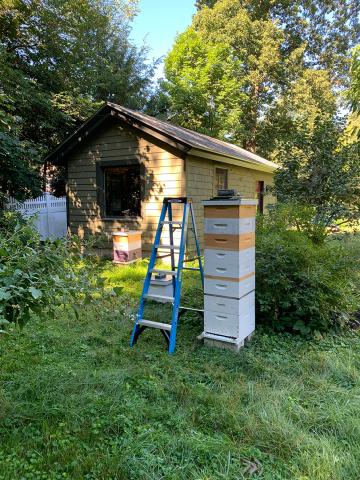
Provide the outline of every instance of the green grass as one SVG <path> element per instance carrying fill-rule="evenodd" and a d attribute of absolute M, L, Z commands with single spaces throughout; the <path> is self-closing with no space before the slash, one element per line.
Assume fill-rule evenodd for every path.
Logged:
<path fill-rule="evenodd" d="M 158 331 L 146 331 L 134 349 L 128 347 L 132 321 L 146 266 L 142 263 L 124 268 L 108 266 L 106 276 L 111 283 L 124 288 L 122 296 L 82 312 L 79 319 L 62 311 L 54 321 L 33 320 L 22 331 L 14 330 L 0 337 L 0 479 L 166 479 L 201 480 L 254 478 L 268 480 L 358 480 L 360 467 L 360 336 L 356 333 L 328 337 L 310 342 L 294 337 L 257 332 L 253 341 L 238 354 L 204 347 L 195 338 L 201 331 L 201 321 L 194 313 L 183 316 L 180 324 L 176 354 L 170 357 L 166 352 L 164 340 Z M 187 274 L 185 282 L 185 298 L 189 306 L 200 305 L 201 295 L 195 274 Z M 151 306 L 149 314 L 164 321 L 161 305 Z"/>

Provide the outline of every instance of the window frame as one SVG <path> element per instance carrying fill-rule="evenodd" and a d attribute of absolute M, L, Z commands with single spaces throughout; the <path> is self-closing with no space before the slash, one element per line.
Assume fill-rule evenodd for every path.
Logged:
<path fill-rule="evenodd" d="M 215 167 L 215 173 L 214 177 L 215 189 L 215 195 L 218 195 L 219 188 L 218 187 L 217 177 L 218 171 L 221 171 L 226 173 L 226 187 L 222 189 L 228 190 L 227 189 L 229 188 L 229 169 L 227 168 L 216 166 Z"/>
<path fill-rule="evenodd" d="M 121 160 L 105 160 L 96 162 L 96 180 L 97 202 L 100 209 L 100 215 L 102 220 L 116 220 L 129 221 L 140 220 L 142 219 L 143 201 L 145 177 L 145 167 L 143 163 L 136 158 L 128 158 Z M 139 215 L 131 216 L 112 216 L 106 215 L 106 203 L 105 180 L 105 167 L 125 167 L 128 166 L 140 166 L 140 210 Z"/>

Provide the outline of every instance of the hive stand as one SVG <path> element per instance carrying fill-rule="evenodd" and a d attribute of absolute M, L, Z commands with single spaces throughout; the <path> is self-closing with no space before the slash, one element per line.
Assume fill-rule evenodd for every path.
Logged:
<path fill-rule="evenodd" d="M 172 198 L 164 198 L 161 212 L 150 259 L 143 287 L 136 319 L 131 336 L 130 343 L 132 347 L 137 341 L 141 333 L 147 328 L 159 329 L 163 335 L 168 345 L 168 349 L 169 353 L 173 353 L 175 349 L 178 320 L 180 313 L 185 310 L 193 310 L 201 312 L 201 310 L 180 306 L 182 275 L 183 270 L 195 270 L 200 272 L 202 287 L 204 286 L 204 279 L 200 248 L 198 241 L 195 219 L 193 208 L 192 201 L 186 197 Z M 172 316 L 171 323 L 162 323 L 144 319 L 143 316 L 146 300 L 160 300 L 172 303 Z M 150 282 L 153 274 L 168 274 L 172 275 L 173 297 L 166 297 L 157 295 L 149 294 Z M 189 215 L 189 214 L 190 213 L 192 225 L 191 229 L 194 235 L 196 248 L 196 257 L 186 261 L 191 261 L 195 259 L 198 261 L 198 267 L 184 267 Z M 162 270 L 155 268 L 155 263 L 158 257 L 158 250 L 163 250 L 171 252 L 167 256 L 171 257 L 171 270 Z M 172 205 L 179 204 L 183 206 L 183 210 L 182 221 L 173 221 Z M 169 244 L 160 244 L 164 224 L 169 226 Z M 181 229 L 181 235 L 179 246 L 174 245 L 174 229 Z M 178 252 L 178 262 L 177 267 L 175 260 L 175 252 Z"/>

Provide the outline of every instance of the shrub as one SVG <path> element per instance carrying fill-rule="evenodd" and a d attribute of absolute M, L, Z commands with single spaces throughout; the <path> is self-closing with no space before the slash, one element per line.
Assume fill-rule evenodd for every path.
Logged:
<path fill-rule="evenodd" d="M 9 212 L 1 214 L 0 225 L 0 324 L 14 322 L 21 325 L 27 322 L 33 313 L 41 317 L 52 316 L 60 306 L 73 308 L 76 312 L 78 308 L 94 300 L 104 293 L 102 288 L 103 280 L 99 274 L 100 264 L 93 258 L 83 258 L 81 254 L 82 246 L 78 238 L 73 236 L 71 240 L 62 240 L 41 242 L 38 234 L 29 222 L 19 221 L 15 213 Z"/>
<path fill-rule="evenodd" d="M 360 242 L 350 242 L 345 239 L 335 240 L 330 238 L 321 244 L 312 241 L 304 231 L 289 228 L 288 215 L 284 218 L 284 213 L 281 209 L 258 220 L 256 264 L 257 280 L 256 296 L 257 304 L 257 318 L 260 323 L 267 324 L 277 330 L 296 331 L 306 335 L 316 331 L 323 331 L 345 324 L 359 305 L 359 284 Z"/>

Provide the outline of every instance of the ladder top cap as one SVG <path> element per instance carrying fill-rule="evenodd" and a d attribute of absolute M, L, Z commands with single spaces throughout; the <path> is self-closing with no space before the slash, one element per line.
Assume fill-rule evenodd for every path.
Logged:
<path fill-rule="evenodd" d="M 187 197 L 164 197 L 163 202 L 164 203 L 183 203 L 183 204 L 192 202 L 191 198 Z"/>
<path fill-rule="evenodd" d="M 223 198 L 225 199 L 207 200 L 203 200 L 202 203 L 205 206 L 227 206 L 240 205 L 238 206 L 245 205 L 250 206 L 257 205 L 259 201 L 255 199 L 239 198 L 234 199 L 234 198 L 227 199 Z"/>

